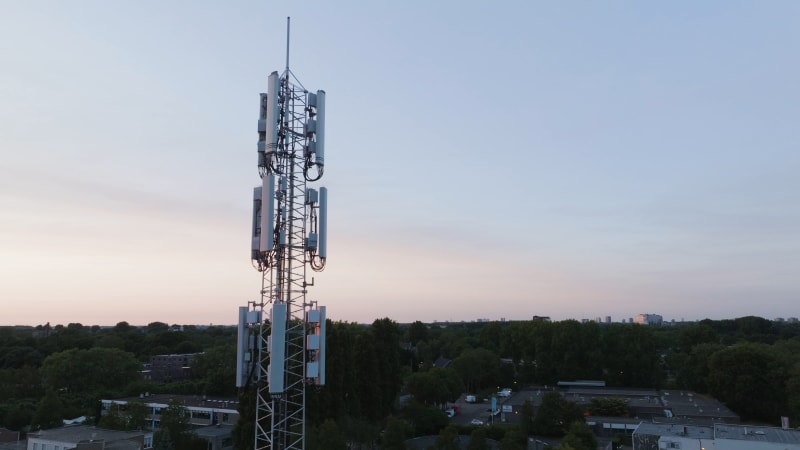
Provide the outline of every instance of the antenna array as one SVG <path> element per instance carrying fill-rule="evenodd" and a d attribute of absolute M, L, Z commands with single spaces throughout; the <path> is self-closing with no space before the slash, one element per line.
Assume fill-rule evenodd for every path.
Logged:
<path fill-rule="evenodd" d="M 250 255 L 253 265 L 262 275 L 261 299 L 239 309 L 239 330 L 237 366 L 237 387 L 256 386 L 255 449 L 304 449 L 305 415 L 306 385 L 325 385 L 325 307 L 306 299 L 307 287 L 314 284 L 307 282 L 308 270 L 323 271 L 327 255 L 327 188 L 310 188 L 309 183 L 317 182 L 324 174 L 325 91 L 308 92 L 288 68 L 288 22 L 287 18 L 287 66 L 283 74 L 271 73 L 267 81 L 267 93 L 261 93 L 258 126 L 258 171 L 262 183 L 253 190 L 253 212 Z"/>

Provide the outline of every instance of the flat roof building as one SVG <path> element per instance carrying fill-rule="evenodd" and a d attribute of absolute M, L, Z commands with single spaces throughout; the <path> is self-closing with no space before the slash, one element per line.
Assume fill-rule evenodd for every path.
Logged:
<path fill-rule="evenodd" d="M 98 448 L 106 450 L 143 450 L 153 448 L 153 433 L 149 431 L 121 431 L 104 429 L 91 426 L 70 426 L 66 427 L 43 430 L 28 435 L 26 450 L 41 450 L 93 448 Z"/>
<path fill-rule="evenodd" d="M 699 450 L 800 450 L 800 430 L 744 425 L 720 424 L 709 426 L 649 423 L 643 422 L 634 430 L 632 441 L 634 450 L 657 450 L 666 449 Z"/>

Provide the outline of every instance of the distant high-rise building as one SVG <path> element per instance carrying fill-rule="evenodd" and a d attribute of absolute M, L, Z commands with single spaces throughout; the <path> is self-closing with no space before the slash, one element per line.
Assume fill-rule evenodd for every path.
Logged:
<path fill-rule="evenodd" d="M 611 316 L 606 316 L 605 318 L 605 322 L 606 324 L 610 324 L 612 321 L 612 320 Z"/>
<path fill-rule="evenodd" d="M 653 314 L 640 314 L 636 316 L 635 323 L 639 324 L 650 325 L 661 325 L 663 321 L 663 317 L 661 315 Z"/>

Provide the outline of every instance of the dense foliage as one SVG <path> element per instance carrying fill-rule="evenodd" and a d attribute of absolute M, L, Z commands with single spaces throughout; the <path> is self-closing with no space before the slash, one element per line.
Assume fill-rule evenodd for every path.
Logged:
<path fill-rule="evenodd" d="M 143 392 L 183 394 L 234 395 L 236 327 L 170 326 L 161 322 L 155 322 L 143 327 L 134 327 L 124 321 L 112 327 L 86 326 L 76 323 L 52 326 L 48 324 L 35 327 L 0 327 L 0 426 L 15 430 L 46 428 L 61 425 L 61 420 L 83 416 L 98 418 L 100 398 L 113 398 L 137 395 Z M 198 372 L 194 380 L 168 384 L 157 384 L 141 381 L 139 372 L 152 355 L 205 352 L 196 362 Z M 112 423 L 112 428 L 125 428 L 122 423 Z"/>
<path fill-rule="evenodd" d="M 774 423 L 781 415 L 800 420 L 800 324 L 775 322 L 755 317 L 659 326 L 540 321 L 488 322 L 401 325 L 385 317 L 368 325 L 329 321 L 327 329 L 327 385 L 307 392 L 308 449 L 340 447 L 343 439 L 349 448 L 404 448 L 404 438 L 423 434 L 442 435 L 438 445 L 446 449 L 454 438 L 444 408 L 464 392 L 486 397 L 503 387 L 550 386 L 561 380 L 602 379 L 608 386 L 687 389 L 717 397 L 745 419 Z M 0 426 L 16 430 L 56 427 L 62 418 L 98 417 L 99 399 L 137 395 L 142 392 L 234 396 L 236 327 L 171 327 L 159 321 L 139 328 L 122 321 L 112 328 L 87 327 L 80 325 L 0 328 Z M 516 448 L 531 433 L 571 437 L 564 442 L 565 449 L 591 445 L 580 425 L 584 411 L 557 395 L 546 395 L 538 412 L 530 404 L 523 407 L 521 425 L 511 430 L 489 427 L 485 431 L 504 448 Z M 137 374 L 151 355 L 202 352 L 193 362 L 194 379 L 168 384 L 145 383 Z M 253 392 L 239 391 L 242 420 L 236 427 L 233 438 L 238 449 L 252 444 L 254 404 Z M 625 402 L 609 399 L 592 401 L 588 412 L 601 415 L 627 415 Z M 100 425 L 124 430 L 139 425 L 134 405 L 132 414 L 106 416 Z M 166 449 L 185 438 L 182 431 L 159 435 L 158 444 Z M 482 449 L 486 436 L 476 433 L 473 447 Z M 466 440 L 474 428 L 456 430 Z"/>

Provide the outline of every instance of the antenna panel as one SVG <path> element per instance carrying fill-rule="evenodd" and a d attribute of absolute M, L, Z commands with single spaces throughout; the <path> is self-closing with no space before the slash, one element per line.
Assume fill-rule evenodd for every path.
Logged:
<path fill-rule="evenodd" d="M 278 129 L 279 113 L 279 106 L 278 99 L 280 86 L 280 82 L 277 71 L 273 71 L 268 78 L 268 85 L 265 132 L 266 154 L 269 155 L 277 152 Z"/>
<path fill-rule="evenodd" d="M 270 343 L 270 362 L 268 370 L 268 381 L 270 394 L 281 394 L 285 391 L 284 382 L 285 355 L 287 316 L 287 305 L 284 303 L 274 303 L 272 309 L 272 313 Z"/>
<path fill-rule="evenodd" d="M 246 383 L 246 376 L 248 372 L 245 360 L 249 350 L 247 345 L 249 335 L 246 321 L 248 309 L 247 307 L 239 307 L 239 317 L 237 329 L 237 347 L 236 370 L 236 387 L 243 387 Z"/>
<path fill-rule="evenodd" d="M 259 257 L 262 213 L 262 187 L 255 187 L 253 197 L 253 211 L 251 235 L 251 259 L 256 261 L 260 259 Z"/>
<path fill-rule="evenodd" d="M 328 191 L 326 187 L 321 187 L 319 193 L 320 196 L 319 201 L 319 219 L 318 230 L 319 234 L 318 245 L 318 255 L 324 259 L 327 255 L 327 193 Z"/>
<path fill-rule="evenodd" d="M 259 248 L 261 252 L 271 252 L 274 248 L 274 225 L 275 219 L 274 215 L 275 201 L 275 176 L 271 174 L 267 174 L 262 177 L 261 200 L 261 222 L 260 243 Z"/>
<path fill-rule="evenodd" d="M 317 92 L 316 139 L 316 146 L 315 161 L 317 165 L 322 166 L 324 165 L 325 126 L 325 90 L 318 90 Z"/>

